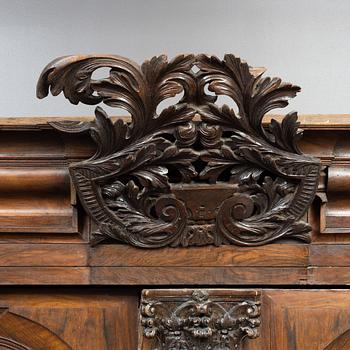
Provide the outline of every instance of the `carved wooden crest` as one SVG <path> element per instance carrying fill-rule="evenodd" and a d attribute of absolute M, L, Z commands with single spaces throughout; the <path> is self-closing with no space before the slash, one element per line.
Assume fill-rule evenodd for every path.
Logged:
<path fill-rule="evenodd" d="M 256 291 L 236 291 L 219 289 L 215 290 L 184 290 L 144 290 L 142 294 L 141 307 L 141 323 L 143 336 L 147 339 L 142 344 L 141 349 L 178 350 L 240 349 L 242 340 L 246 338 L 253 339 L 259 337 L 260 315 L 260 294 Z"/>
<path fill-rule="evenodd" d="M 94 244 L 107 239 L 112 239 L 145 248 L 215 244 L 262 245 L 284 237 L 296 238 L 309 241 L 310 226 L 301 219 L 314 198 L 319 176 L 319 160 L 300 153 L 297 143 L 301 135 L 298 126 L 296 113 L 287 114 L 281 123 L 273 120 L 264 128 L 262 118 L 271 110 L 288 106 L 288 98 L 294 97 L 300 88 L 276 78 L 262 77 L 263 70 L 255 69 L 233 55 L 227 54 L 222 61 L 215 56 L 199 55 L 180 55 L 170 61 L 163 55 L 144 62 L 141 66 L 127 59 L 117 56 L 70 56 L 56 59 L 45 68 L 38 81 L 37 94 L 39 98 L 45 97 L 50 89 L 53 96 L 63 92 L 72 104 L 82 103 L 94 105 L 102 102 L 110 106 L 125 109 L 131 116 L 130 123 L 120 119 L 112 122 L 100 106 L 95 109 L 96 119 L 91 122 L 56 122 L 51 125 L 61 131 L 72 133 L 89 132 L 98 147 L 93 158 L 70 165 L 70 173 L 83 206 L 99 227 L 90 240 Z M 95 69 L 110 67 L 109 75 L 104 79 L 92 79 Z M 159 112 L 160 102 L 176 96 L 180 100 Z M 234 106 L 219 105 L 218 98 L 223 95 L 229 97 Z"/>

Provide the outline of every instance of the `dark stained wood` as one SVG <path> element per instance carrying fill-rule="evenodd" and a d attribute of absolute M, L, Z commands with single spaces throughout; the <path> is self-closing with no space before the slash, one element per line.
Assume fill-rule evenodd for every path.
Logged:
<path fill-rule="evenodd" d="M 298 144 L 301 135 L 296 112 L 287 114 L 281 123 L 274 119 L 264 128 L 262 121 L 266 113 L 274 109 L 286 107 L 289 99 L 299 92 L 300 88 L 277 78 L 262 78 L 264 70 L 250 68 L 247 63 L 231 54 L 226 54 L 222 61 L 214 56 L 200 55 L 179 55 L 169 62 L 165 55 L 154 57 L 140 66 L 131 60 L 118 56 L 67 56 L 55 59 L 45 67 L 37 83 L 37 96 L 42 99 L 51 91 L 54 96 L 62 93 L 73 104 L 81 103 L 96 105 L 103 102 L 112 107 L 121 107 L 131 114 L 130 124 L 121 119 L 113 123 L 101 106 L 95 109 L 96 119 L 88 122 L 60 121 L 50 123 L 55 128 L 70 134 L 90 133 L 97 146 L 96 152 L 90 159 L 70 165 L 71 177 L 84 209 L 97 225 L 90 238 L 92 246 L 111 239 L 142 248 L 158 248 L 166 246 L 195 246 L 231 244 L 246 246 L 259 246 L 286 237 L 310 242 L 311 226 L 301 220 L 312 202 L 317 188 L 320 169 L 320 160 L 301 153 Z M 179 102 L 160 111 L 156 110 L 161 102 L 184 93 Z M 221 107 L 214 102 L 222 95 L 230 97 L 238 112 L 226 105 Z M 110 68 L 109 75 L 104 79 L 96 80 L 92 78 L 92 73 L 101 68 Z"/>
<path fill-rule="evenodd" d="M 19 119 L 18 125 L 13 122 L 18 119 L 14 118 L 10 121 L 0 118 L 0 124 L 11 126 L 12 130 L 2 130 L 0 141 L 0 166 L 7 174 L 7 183 L 19 189 L 23 188 L 24 176 L 14 176 L 23 173 L 26 168 L 35 170 L 26 191 L 18 190 L 11 194 L 3 193 L 1 205 L 4 211 L 11 214 L 6 220 L 12 220 L 12 228 L 7 227 L 3 229 L 12 232 L 0 234 L 0 242 L 8 241 L 13 242 L 79 242 L 80 235 L 73 234 L 69 236 L 67 232 L 77 230 L 72 225 L 74 221 L 75 194 L 67 184 L 62 192 L 54 192 L 51 188 L 47 187 L 56 176 L 62 174 L 67 174 L 68 159 L 76 160 L 88 158 L 93 152 L 93 146 L 87 135 L 60 135 L 52 132 L 52 127 L 43 128 L 45 118 L 41 124 L 30 118 L 24 122 Z M 337 125 L 346 128 L 346 117 L 341 118 L 337 116 L 322 116 L 323 118 L 315 116 L 302 116 L 305 130 L 303 139 L 300 146 L 303 151 L 321 158 L 322 163 L 327 167 L 337 168 L 336 160 L 346 165 L 350 158 L 350 148 L 345 141 L 348 134 L 344 131 L 337 131 Z M 327 182 L 328 174 L 321 179 L 319 187 L 319 193 L 323 194 L 323 199 L 330 197 L 320 210 L 314 202 L 315 212 L 314 217 L 307 220 L 313 225 L 313 240 L 319 242 L 350 242 L 350 235 L 340 232 L 345 230 L 338 225 L 332 227 L 328 225 L 326 231 L 321 236 L 317 226 L 321 222 L 329 222 L 329 218 L 341 221 L 347 220 L 348 207 L 346 201 L 339 202 L 338 198 L 346 196 L 346 192 L 334 191 L 327 195 Z M 326 207 L 331 208 L 338 208 L 335 216 L 330 216 L 325 220 Z M 21 205 L 22 209 L 20 215 L 14 216 L 14 205 Z M 334 130 L 330 131 L 331 125 L 327 124 L 327 120 L 331 120 L 335 119 Z M 62 208 L 67 222 L 63 225 L 62 217 L 56 214 L 62 212 Z M 35 203 L 37 207 L 36 212 L 43 214 L 33 217 Z M 23 237 L 25 230 L 34 232 Z M 32 228 L 28 227 L 28 223 L 36 223 Z M 41 175 L 46 173 L 53 174 L 49 177 Z M 316 126 L 311 128 L 314 118 Z M 32 186 L 35 191 L 27 192 Z M 39 236 L 37 231 L 41 231 L 43 235 Z M 29 216 L 24 215 L 24 208 Z M 51 231 L 51 236 L 45 234 Z M 319 131 L 312 131 L 317 127 Z M 10 172 L 5 169 L 15 170 Z M 56 226 L 51 224 L 56 221 Z M 78 117 L 71 120 L 79 120 Z M 82 228 L 78 227 L 80 233 Z M 22 214 L 23 219 L 20 224 Z"/>
<path fill-rule="evenodd" d="M 230 54 L 222 60 L 202 55 L 197 56 L 179 56 L 170 64 L 161 55 L 142 66 L 117 58 L 120 66 L 114 67 L 105 81 L 96 81 L 83 74 L 79 93 L 72 77 L 73 91 L 65 91 L 67 97 L 82 99 L 85 93 L 110 104 L 119 104 L 121 90 L 125 98 L 131 92 L 138 102 L 124 100 L 133 117 L 109 117 L 98 108 L 97 117 L 0 119 L 0 349 L 35 350 L 127 350 L 154 349 L 153 337 L 146 341 L 139 331 L 139 318 L 146 317 L 142 306 L 149 305 L 149 298 L 159 299 L 163 305 L 169 305 L 174 298 L 182 298 L 178 305 L 186 306 L 194 301 L 188 290 L 213 288 L 213 294 L 224 294 L 231 302 L 243 291 L 248 301 L 252 293 L 261 292 L 260 337 L 243 340 L 240 346 L 245 350 L 344 350 L 348 348 L 350 323 L 350 292 L 346 289 L 350 283 L 350 171 L 350 115 L 312 115 L 298 117 L 305 134 L 299 141 L 295 115 L 256 117 L 260 109 L 246 113 L 251 101 L 234 112 L 213 101 L 201 83 L 205 78 L 215 95 L 241 92 L 242 85 L 266 100 L 257 102 L 256 107 L 266 105 L 269 96 L 279 105 L 284 97 L 291 97 L 299 90 L 296 86 L 258 77 L 262 70 L 253 70 Z M 309 244 L 298 242 L 292 221 L 285 220 L 281 226 L 283 238 L 262 246 L 240 247 L 243 232 L 243 243 L 266 231 L 262 224 L 269 223 L 268 214 L 255 226 L 230 230 L 247 219 L 242 206 L 234 206 L 235 195 L 242 183 L 249 192 L 253 183 L 235 168 L 239 165 L 254 164 L 246 174 L 255 175 L 262 169 L 272 179 L 280 178 L 295 187 L 302 188 L 301 179 L 290 180 L 291 170 L 302 167 L 301 176 L 315 168 L 315 157 L 320 159 L 321 168 L 316 197 L 305 215 L 292 218 L 306 222 L 300 225 L 304 238 L 312 238 Z M 70 179 L 69 167 L 78 173 L 92 165 L 98 176 L 111 175 L 107 182 L 96 186 L 104 190 L 103 202 L 127 198 L 125 191 L 136 194 L 139 189 L 154 189 L 146 198 L 162 199 L 157 209 L 145 214 L 144 208 L 134 217 L 124 213 L 121 227 L 128 222 L 128 230 L 134 233 L 134 243 L 123 237 L 125 243 L 150 245 L 148 237 L 156 240 L 176 236 L 175 214 L 174 197 L 186 207 L 185 218 L 188 235 L 174 248 L 141 249 L 114 241 L 91 247 L 89 241 L 100 233 L 111 234 L 113 239 L 124 234 L 94 224 L 80 204 L 88 198 L 81 195 L 79 200 Z M 151 93 L 160 92 L 159 99 L 184 92 L 184 99 L 158 114 L 154 107 L 159 101 Z M 66 81 L 64 74 L 70 66 L 65 59 L 55 64 L 47 77 L 53 87 L 59 80 Z M 193 304 L 199 311 L 190 328 L 204 334 L 206 327 L 204 299 Z M 261 177 L 256 183 L 273 197 L 278 191 L 274 183 Z M 221 242 L 213 242 L 220 214 L 226 221 L 222 221 Z M 165 154 L 178 157 L 175 168 L 167 165 Z M 76 68 L 88 61 L 94 66 L 95 58 L 78 57 Z M 143 325 L 151 328 L 152 319 L 161 329 L 162 320 L 150 317 Z M 140 192 L 131 206 L 138 209 L 143 205 Z M 233 320 L 226 317 L 223 328 L 224 335 L 232 332 L 226 324 Z M 252 192 L 240 203 L 249 209 Z M 275 169 L 283 159 L 292 168 Z M 121 165 L 128 176 L 112 174 Z M 189 68 L 198 63 L 200 71 L 197 75 Z M 141 289 L 148 289 L 148 298 L 141 299 Z M 72 131 L 87 131 L 83 133 L 62 133 L 57 128 Z M 260 84 L 251 90 L 250 84 L 255 79 Z M 297 154 L 297 147 L 312 157 Z M 185 322 L 192 322 L 191 316 L 182 315 Z M 227 160 L 230 165 L 220 174 L 220 166 L 225 167 Z M 121 214 L 118 208 L 110 210 L 114 214 Z M 216 247 L 206 243 L 226 243 Z M 314 189 L 315 181 L 305 187 Z M 176 168 L 184 173 L 176 177 Z M 98 158 L 91 159 L 96 151 L 96 143 Z M 132 172 L 142 171 L 138 178 Z M 265 93 L 259 89 L 266 83 Z M 267 150 L 268 157 L 259 158 Z M 311 235 L 302 230 L 311 228 Z M 98 168 L 99 162 L 108 168 Z M 272 239 L 277 231 L 272 227 Z M 238 94 L 234 99 L 242 103 Z M 161 90 L 156 83 L 164 84 Z M 129 83 L 125 90 L 119 88 Z"/>
<path fill-rule="evenodd" d="M 258 338 L 261 321 L 260 314 L 260 291 L 221 289 L 208 289 L 156 290 L 143 290 L 142 294 L 140 312 L 140 326 L 141 340 L 140 349 L 145 350 L 157 349 L 161 350 L 178 349 L 190 349 L 194 350 L 209 349 L 242 349 L 242 341 L 245 340 Z"/>

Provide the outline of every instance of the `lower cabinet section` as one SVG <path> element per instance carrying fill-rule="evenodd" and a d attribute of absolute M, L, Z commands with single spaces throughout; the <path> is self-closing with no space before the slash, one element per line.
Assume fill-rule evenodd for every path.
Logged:
<path fill-rule="evenodd" d="M 0 287 L 0 350 L 145 350 L 216 350 L 220 349 L 267 350 L 350 350 L 350 292 L 346 290 L 237 289 L 151 289 L 110 287 L 106 288 L 86 287 L 34 287 Z"/>

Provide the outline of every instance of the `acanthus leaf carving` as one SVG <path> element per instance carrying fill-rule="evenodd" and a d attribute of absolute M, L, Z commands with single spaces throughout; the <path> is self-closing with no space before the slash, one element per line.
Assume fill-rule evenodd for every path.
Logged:
<path fill-rule="evenodd" d="M 240 349 L 245 338 L 253 339 L 259 337 L 260 315 L 260 297 L 258 293 L 251 293 L 236 295 L 232 291 L 224 290 L 197 290 L 183 290 L 178 292 L 163 290 L 144 290 L 142 294 L 141 307 L 141 327 L 143 336 L 151 342 L 151 349 L 166 350 L 171 349 L 175 350 L 232 349 Z"/>
<path fill-rule="evenodd" d="M 130 122 L 120 119 L 113 122 L 100 106 L 95 109 L 96 120 L 88 122 L 52 122 L 52 126 L 58 130 L 73 133 L 89 132 L 98 147 L 93 157 L 70 166 L 70 173 L 84 208 L 98 225 L 98 229 L 92 236 L 92 243 L 96 244 L 106 239 L 112 239 L 145 248 L 215 244 L 261 245 L 286 237 L 310 241 L 310 226 L 301 220 L 312 201 L 317 187 L 320 167 L 319 161 L 300 152 L 298 142 L 301 136 L 296 112 L 290 113 L 280 122 L 272 119 L 266 128 L 263 124 L 263 117 L 272 109 L 287 107 L 289 98 L 295 97 L 300 88 L 276 78 L 262 77 L 264 70 L 251 68 L 238 57 L 227 53 L 222 61 L 216 56 L 198 55 L 179 55 L 169 62 L 164 55 L 155 57 L 141 65 L 119 56 L 69 56 L 55 60 L 45 68 L 38 82 L 37 95 L 41 98 L 46 96 L 50 90 L 54 96 L 62 92 L 73 103 L 97 104 L 102 102 L 110 106 L 125 109 L 131 116 Z M 93 79 L 93 72 L 102 67 L 110 68 L 109 76 L 103 79 Z M 179 96 L 178 102 L 158 111 L 161 102 Z M 234 106 L 218 105 L 217 98 L 222 95 L 230 98 Z"/>

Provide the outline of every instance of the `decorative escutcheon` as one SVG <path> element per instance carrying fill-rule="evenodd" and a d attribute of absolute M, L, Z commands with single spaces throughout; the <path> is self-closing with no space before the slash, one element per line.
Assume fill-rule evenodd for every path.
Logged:
<path fill-rule="evenodd" d="M 38 81 L 37 94 L 41 99 L 50 91 L 54 96 L 62 92 L 74 104 L 82 103 L 94 105 L 102 102 L 109 106 L 125 109 L 130 115 L 130 119 L 111 120 L 100 106 L 95 109 L 96 120 L 88 122 L 71 121 L 50 123 L 57 130 L 72 133 L 89 132 L 98 147 L 93 157 L 70 166 L 70 173 L 81 202 L 98 227 L 91 237 L 91 243 L 96 244 L 107 239 L 126 243 L 143 248 L 175 246 L 235 244 L 245 246 L 263 245 L 283 238 L 293 238 L 309 242 L 311 226 L 301 220 L 313 200 L 318 182 L 320 167 L 319 160 L 301 153 L 297 144 L 301 136 L 295 112 L 287 114 L 281 122 L 273 120 L 263 126 L 263 117 L 271 110 L 288 106 L 288 98 L 294 97 L 300 88 L 276 78 L 262 77 L 264 70 L 251 68 L 248 64 L 231 54 L 225 55 L 223 61 L 216 56 L 196 55 L 179 55 L 169 62 L 164 54 L 145 62 L 141 65 L 119 56 L 69 56 L 56 59 L 45 68 Z M 98 68 L 111 68 L 106 79 L 95 79 L 91 76 Z M 234 106 L 220 105 L 220 96 L 227 96 Z M 167 107 L 160 107 L 171 98 L 178 98 Z"/>
<path fill-rule="evenodd" d="M 259 337 L 260 315 L 260 292 L 251 290 L 247 291 L 215 289 L 184 289 L 180 290 L 144 290 L 142 294 L 141 307 L 141 330 L 142 334 L 140 349 L 145 350 L 213 350 L 217 349 L 240 350 L 242 341 L 246 338 L 255 338 Z"/>

